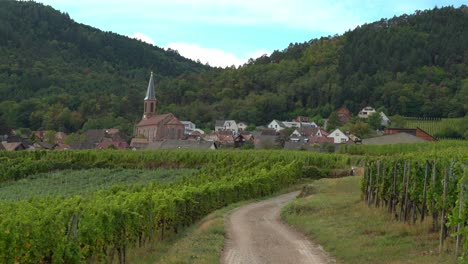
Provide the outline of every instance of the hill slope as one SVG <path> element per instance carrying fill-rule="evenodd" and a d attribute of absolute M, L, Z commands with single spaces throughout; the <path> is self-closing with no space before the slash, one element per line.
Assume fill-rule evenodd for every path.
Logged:
<path fill-rule="evenodd" d="M 169 111 L 202 127 L 211 127 L 215 119 L 230 118 L 261 125 L 273 119 L 290 119 L 296 115 L 321 116 L 326 117 L 336 108 L 345 104 L 356 114 L 363 106 L 370 105 L 385 110 L 388 114 L 427 117 L 457 117 L 466 115 L 468 91 L 468 8 L 464 6 L 439 8 L 363 25 L 340 36 L 328 37 L 290 45 L 286 49 L 250 61 L 240 68 L 217 69 L 198 64 L 179 55 L 129 38 L 76 23 L 67 16 L 49 7 L 31 2 L 0 1 L 0 128 L 26 127 L 73 131 L 80 129 L 117 126 L 131 131 L 134 120 L 139 118 L 149 71 L 156 71 L 157 79 L 158 112 Z"/>
<path fill-rule="evenodd" d="M 412 15 L 406 15 L 361 26 L 340 36 L 316 39 L 303 43 L 292 44 L 283 51 L 276 51 L 270 56 L 265 56 L 250 62 L 239 69 L 227 69 L 218 73 L 208 72 L 194 76 L 186 83 L 187 77 L 172 80 L 163 86 L 168 93 L 162 93 L 164 100 L 176 103 L 171 110 L 182 116 L 188 116 L 195 121 L 209 122 L 216 118 L 223 117 L 243 120 L 257 124 L 264 124 L 274 119 L 289 119 L 298 114 L 311 116 L 320 115 L 327 118 L 331 111 L 344 104 L 355 114 L 361 109 L 368 105 L 383 109 L 388 115 L 397 115 L 428 117 L 458 117 L 466 115 L 468 109 L 466 103 L 468 99 L 468 29 L 468 8 L 463 6 L 459 8 L 447 7 L 424 11 L 418 11 Z M 177 97 L 177 101 L 169 99 Z M 170 91 L 167 87 L 174 87 Z"/>
<path fill-rule="evenodd" d="M 171 78 L 189 72 L 204 72 L 208 67 L 187 59 L 174 52 L 169 52 L 157 47 L 123 36 L 109 32 L 104 32 L 92 27 L 76 23 L 66 14 L 61 13 L 48 6 L 32 2 L 7 1 L 0 1 L 0 96 L 1 100 L 0 113 L 4 113 L 3 122 L 10 127 L 22 127 L 56 129 L 71 131 L 79 129 L 88 118 L 103 117 L 112 123 L 131 122 L 140 116 L 141 99 L 144 95 L 150 70 L 156 73 L 158 79 Z M 123 118 L 116 122 L 117 117 Z"/>

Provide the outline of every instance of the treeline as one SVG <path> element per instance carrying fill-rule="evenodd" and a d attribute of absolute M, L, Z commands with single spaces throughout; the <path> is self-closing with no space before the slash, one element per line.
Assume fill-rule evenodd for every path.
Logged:
<path fill-rule="evenodd" d="M 157 112 L 174 112 L 181 120 L 190 120 L 202 128 L 214 128 L 213 120 L 226 118 L 245 121 L 251 124 L 263 125 L 274 119 L 287 120 L 299 115 L 314 117 L 328 117 L 333 110 L 345 104 L 355 115 L 363 106 L 370 105 L 390 115 L 425 117 L 461 117 L 466 115 L 465 99 L 468 88 L 468 12 L 467 6 L 437 8 L 363 25 L 340 36 L 326 37 L 301 43 L 293 43 L 283 50 L 276 50 L 269 56 L 263 56 L 238 68 L 210 68 L 183 58 L 173 51 L 168 51 L 115 34 L 79 24 L 54 9 L 32 2 L 1 1 L 0 6 L 0 114 L 0 129 L 23 127 L 68 131 L 93 128 L 117 127 L 130 132 L 134 122 L 141 117 L 141 106 L 150 70 L 157 74 L 156 94 L 159 100 Z"/>

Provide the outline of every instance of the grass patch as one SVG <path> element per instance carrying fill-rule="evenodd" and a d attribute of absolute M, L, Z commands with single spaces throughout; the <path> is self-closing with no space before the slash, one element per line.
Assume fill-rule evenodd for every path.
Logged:
<path fill-rule="evenodd" d="M 185 176 L 190 176 L 195 175 L 198 171 L 194 169 L 161 169 L 153 170 L 131 169 L 91 169 L 87 170 L 68 170 L 50 173 L 39 173 L 17 181 L 0 183 L 0 199 L 7 200 L 17 200 L 26 199 L 34 197 L 59 196 L 84 195 L 90 193 L 112 187 L 116 185 L 136 186 L 156 182 L 161 184 L 172 182 Z"/>
<path fill-rule="evenodd" d="M 369 208 L 360 198 L 360 177 L 348 177 L 339 179 L 323 179 L 313 183 L 316 194 L 293 201 L 283 208 L 282 217 L 285 221 L 299 230 L 321 245 L 341 263 L 454 263 L 456 259 L 453 255 L 448 254 L 438 255 L 438 233 L 430 231 L 430 222 L 414 225 L 403 223 L 396 221 L 383 209 Z"/>

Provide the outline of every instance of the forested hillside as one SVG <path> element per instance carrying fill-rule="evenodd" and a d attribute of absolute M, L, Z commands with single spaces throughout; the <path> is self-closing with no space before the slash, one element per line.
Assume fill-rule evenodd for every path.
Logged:
<path fill-rule="evenodd" d="M 340 36 L 314 39 L 304 43 L 292 44 L 283 51 L 277 51 L 248 63 L 239 69 L 230 69 L 193 76 L 189 79 L 185 76 L 162 84 L 164 99 L 177 98 L 170 110 L 180 115 L 207 122 L 219 117 L 226 117 L 243 120 L 257 124 L 264 124 L 274 118 L 281 119 L 289 119 L 299 114 L 303 115 L 328 117 L 331 111 L 344 104 L 355 114 L 367 104 L 385 111 L 389 115 L 401 115 L 419 117 L 462 117 L 467 113 L 468 86 L 468 6 L 457 8 L 449 7 L 424 11 L 419 11 L 412 15 L 406 15 L 361 26 Z"/>
<path fill-rule="evenodd" d="M 101 125 L 132 127 L 134 121 L 140 117 L 141 107 L 151 69 L 156 73 L 158 79 L 172 78 L 188 72 L 201 72 L 209 68 L 187 59 L 172 51 L 166 51 L 160 48 L 110 32 L 104 32 L 92 27 L 74 22 L 67 14 L 63 14 L 48 6 L 32 2 L 0 1 L 0 127 L 23 127 L 74 131 L 86 124 L 90 127 Z"/>
<path fill-rule="evenodd" d="M 396 114 L 423 117 L 457 117 L 466 115 L 468 90 L 468 7 L 455 8 L 451 7 L 439 8 L 363 25 L 340 36 L 327 37 L 289 45 L 286 49 L 250 61 L 240 68 L 221 69 L 208 67 L 183 58 L 176 53 L 74 22 L 68 16 L 48 7 L 32 2 L 0 1 L 0 128 L 27 127 L 60 130 L 67 132 L 83 129 L 116 126 L 130 130 L 134 121 L 140 117 L 142 102 L 150 70 L 156 72 L 158 112 L 172 112 L 182 119 L 191 120 L 201 127 L 211 127 L 216 119 L 231 118 L 261 125 L 273 119 L 289 119 L 297 115 L 328 117 L 331 111 L 344 104 L 356 114 L 363 106 L 370 105 L 385 111 L 390 115 Z"/>

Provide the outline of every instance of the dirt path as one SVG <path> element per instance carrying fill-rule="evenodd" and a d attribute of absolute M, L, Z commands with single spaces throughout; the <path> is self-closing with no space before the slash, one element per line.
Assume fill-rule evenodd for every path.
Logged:
<path fill-rule="evenodd" d="M 313 264 L 329 263 L 333 262 L 322 249 L 320 246 L 312 243 L 303 235 L 287 226 L 281 221 L 279 216 L 280 210 L 283 205 L 297 196 L 298 192 L 293 192 L 266 200 L 241 207 L 235 210 L 229 217 L 227 221 L 227 229 L 228 237 L 221 258 L 221 264 L 252 264 L 271 263 L 285 264 L 289 263 L 294 264 L 306 263 Z"/>

